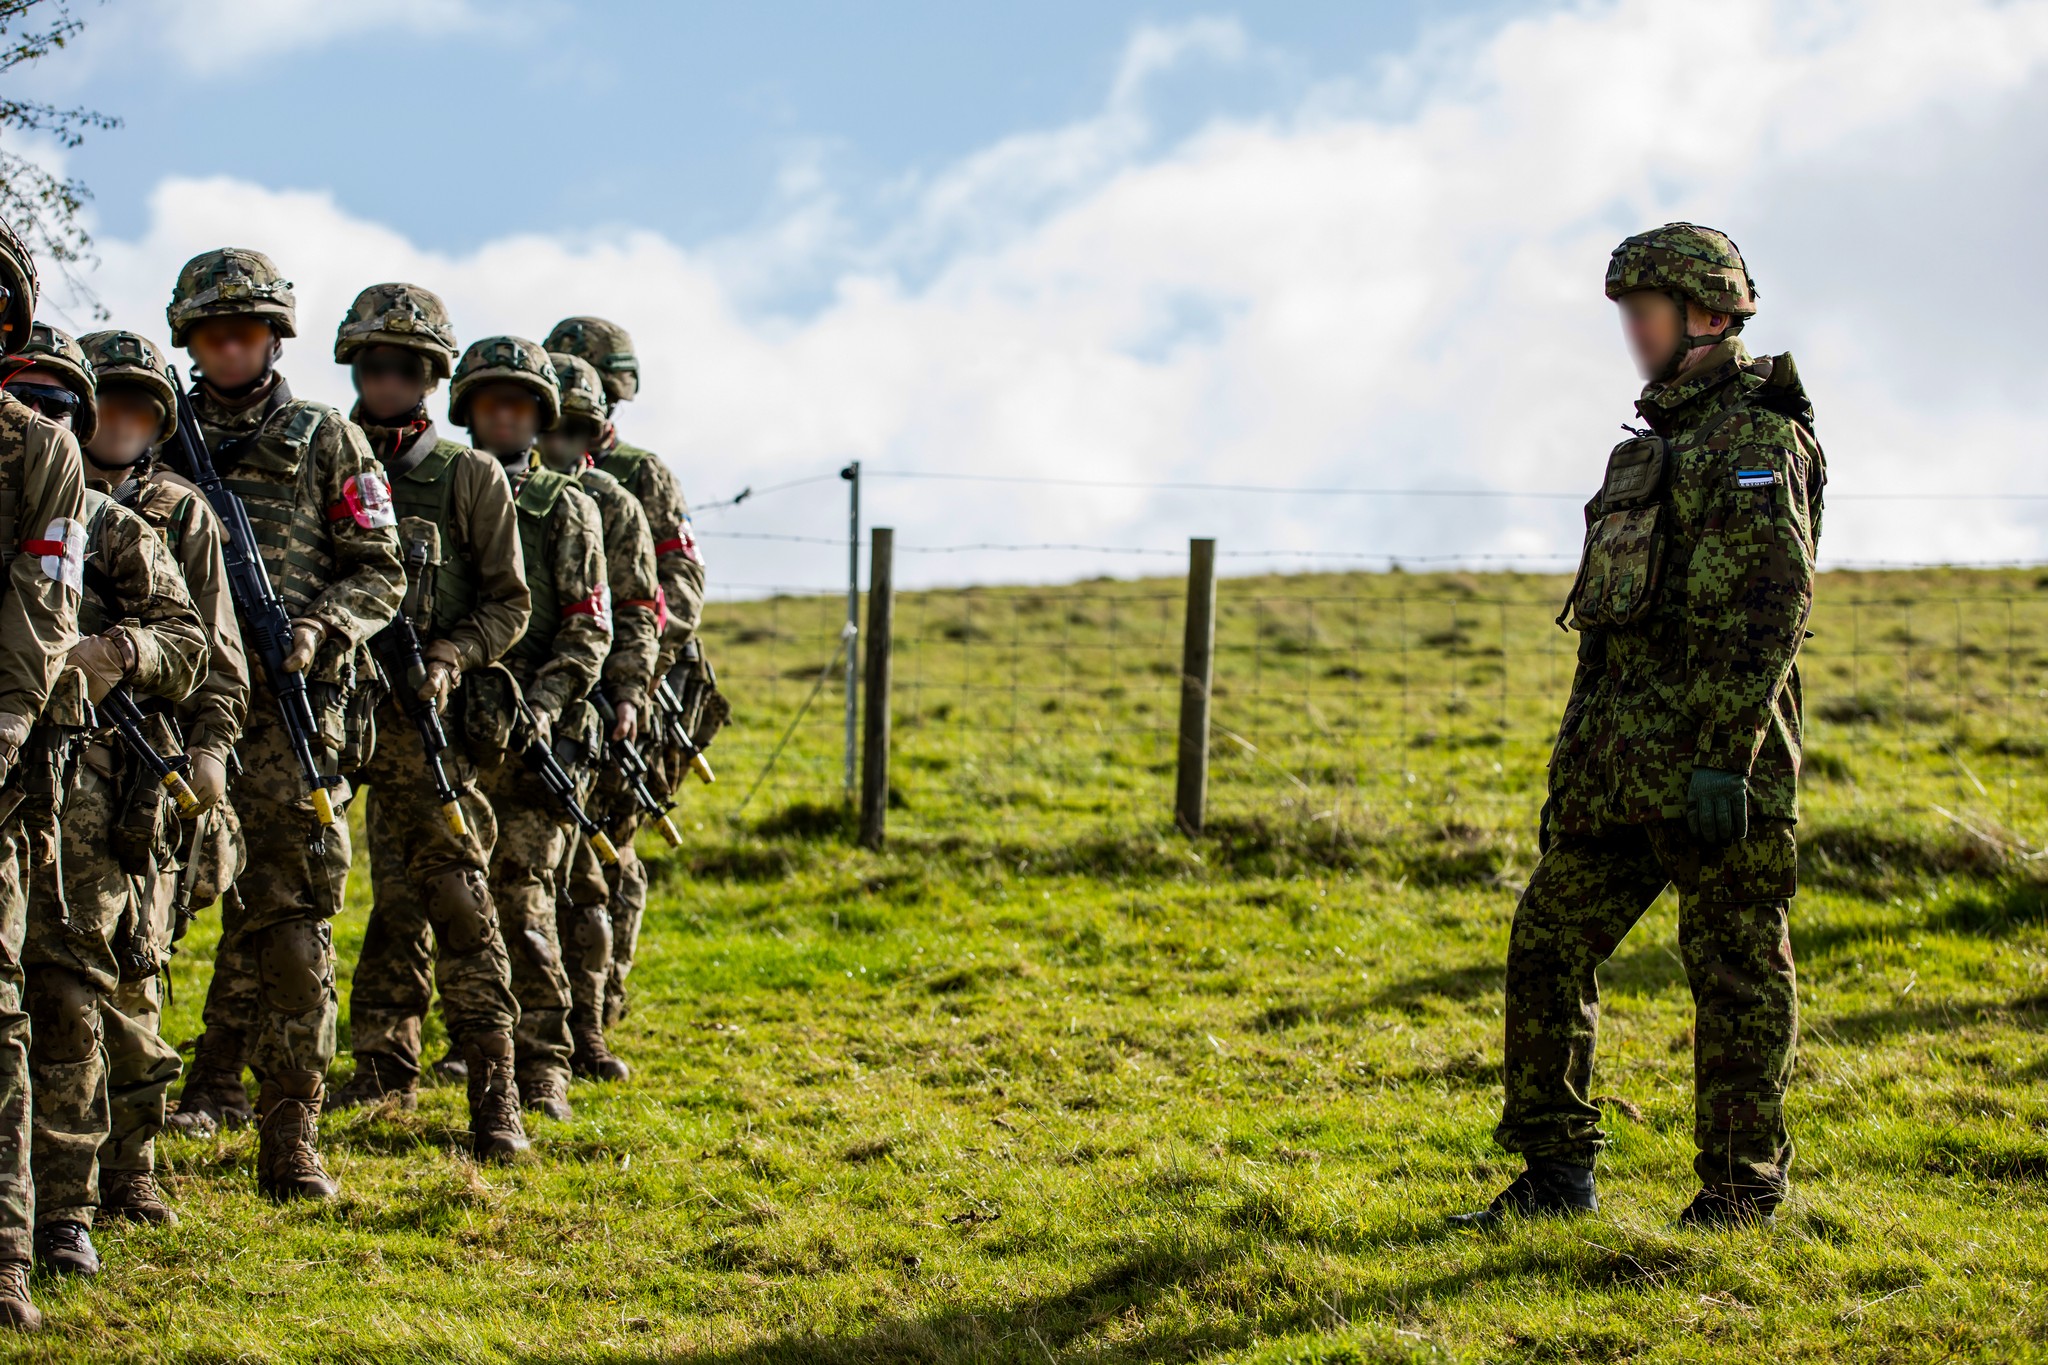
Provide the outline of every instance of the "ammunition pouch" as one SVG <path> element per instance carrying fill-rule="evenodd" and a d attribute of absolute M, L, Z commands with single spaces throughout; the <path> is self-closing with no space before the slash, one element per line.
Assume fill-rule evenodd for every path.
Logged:
<path fill-rule="evenodd" d="M 318 743 L 334 758 L 336 770 L 345 775 L 361 771 L 374 755 L 376 739 L 375 711 L 387 689 L 381 672 L 366 643 L 348 646 L 331 640 L 322 646 L 308 674 L 308 691 L 318 730 Z"/>
<path fill-rule="evenodd" d="M 479 769 L 495 768 L 503 763 L 509 751 L 518 711 L 519 687 L 509 670 L 499 663 L 467 671 L 453 697 L 452 739 L 463 747 L 471 762 Z"/>
<path fill-rule="evenodd" d="M 1646 433 L 1616 446 L 1610 455 L 1602 490 L 1589 525 L 1578 573 L 1558 622 L 1581 631 L 1626 627 L 1643 619 L 1652 609 L 1661 580 L 1666 536 L 1661 498 L 1668 471 L 1668 444 L 1660 437 Z"/>
<path fill-rule="evenodd" d="M 118 798 L 117 814 L 109 834 L 111 850 L 123 872 L 134 877 L 151 876 L 169 861 L 180 837 L 175 808 L 168 789 L 117 739 L 110 740 L 120 769 L 114 776 Z M 151 710 L 144 714 L 143 733 L 159 754 L 170 756 L 183 753 L 183 742 L 174 725 L 163 714 Z"/>

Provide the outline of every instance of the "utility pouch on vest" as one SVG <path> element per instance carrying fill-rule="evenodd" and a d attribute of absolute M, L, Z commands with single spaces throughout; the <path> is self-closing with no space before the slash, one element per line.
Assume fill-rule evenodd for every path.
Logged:
<path fill-rule="evenodd" d="M 397 529 L 408 578 L 405 608 L 422 640 L 432 639 L 434 607 L 442 555 L 440 528 L 431 521 L 418 516 L 406 516 L 399 520 Z"/>
<path fill-rule="evenodd" d="M 518 685 L 510 673 L 501 663 L 467 671 L 455 696 L 461 710 L 458 732 L 472 762 L 480 768 L 491 768 L 503 763 L 509 750 L 517 712 Z"/>
<path fill-rule="evenodd" d="M 125 874 L 136 877 L 152 876 L 170 857 L 180 835 L 168 789 L 124 747 L 120 751 L 124 760 L 119 775 L 119 809 L 109 836 L 115 859 Z M 158 712 L 147 712 L 142 729 L 159 754 L 173 755 L 183 752 L 182 740 L 168 720 Z"/>
<path fill-rule="evenodd" d="M 604 730 L 596 708 L 586 702 L 576 702 L 566 709 L 553 728 L 553 748 L 557 757 L 577 779 L 579 800 L 587 801 L 594 785 L 604 751 Z"/>
<path fill-rule="evenodd" d="M 1660 499 L 1667 471 L 1668 449 L 1664 439 L 1647 433 L 1617 445 L 1611 453 L 1598 505 L 1599 513 L 1588 529 L 1579 572 L 1558 622 L 1582 631 L 1623 627 L 1641 620 L 1653 606 L 1661 573 L 1665 540 Z"/>

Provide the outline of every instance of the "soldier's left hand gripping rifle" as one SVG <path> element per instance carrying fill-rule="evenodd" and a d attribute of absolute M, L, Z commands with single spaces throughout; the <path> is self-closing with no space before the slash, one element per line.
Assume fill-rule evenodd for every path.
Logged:
<path fill-rule="evenodd" d="M 620 861 L 617 849 L 601 826 L 586 810 L 577 796 L 575 781 L 555 753 L 551 740 L 543 735 L 524 699 L 516 704 L 525 723 L 525 738 L 521 745 L 521 759 L 554 798 L 592 846 L 603 863 L 613 866 Z"/>
<path fill-rule="evenodd" d="M 601 688 L 592 693 L 591 699 L 598 711 L 604 726 L 607 754 L 611 765 L 635 803 L 643 813 L 656 822 L 665 841 L 673 848 L 681 847 L 680 835 L 669 814 L 672 805 L 656 796 L 651 785 L 654 779 L 653 771 L 634 740 L 613 737 L 617 726 L 617 711 Z"/>
<path fill-rule="evenodd" d="M 256 659 L 279 708 L 287 739 L 307 785 L 312 806 L 322 829 L 336 824 L 331 792 L 343 779 L 320 773 L 315 747 L 319 731 L 304 674 L 283 667 L 292 647 L 292 622 L 283 600 L 270 581 L 246 508 L 217 472 L 180 377 L 174 368 L 169 372 L 177 403 L 177 432 L 174 442 L 188 476 L 200 488 L 222 523 L 227 579 L 248 654 Z"/>
<path fill-rule="evenodd" d="M 145 731 L 145 715 L 126 685 L 117 685 L 93 708 L 101 722 L 112 725 L 120 734 L 131 755 L 169 792 L 182 818 L 191 819 L 200 814 L 200 803 L 187 778 L 191 762 L 187 755 L 166 756 L 157 750 Z"/>
<path fill-rule="evenodd" d="M 426 756 L 427 774 L 450 830 L 460 839 L 468 833 L 457 790 L 447 774 L 442 756 L 450 746 L 436 701 L 420 695 L 428 673 L 414 617 L 429 548 L 423 543 L 407 547 L 407 593 L 390 624 L 373 639 L 373 650 L 389 678 L 392 694 L 419 734 Z"/>

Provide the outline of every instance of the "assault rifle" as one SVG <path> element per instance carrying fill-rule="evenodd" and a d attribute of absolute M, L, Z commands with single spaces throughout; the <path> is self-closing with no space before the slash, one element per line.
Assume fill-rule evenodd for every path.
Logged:
<path fill-rule="evenodd" d="M 561 763 L 549 740 L 542 738 L 531 712 L 522 701 L 518 705 L 527 722 L 526 738 L 521 749 L 522 761 L 556 800 L 589 842 L 604 864 L 613 865 L 620 861 L 617 849 L 597 821 L 588 814 L 577 797 L 574 780 Z"/>
<path fill-rule="evenodd" d="M 670 804 L 656 797 L 650 785 L 653 775 L 651 767 L 633 739 L 612 739 L 613 730 L 617 723 L 616 709 L 600 688 L 591 697 L 605 726 L 606 746 L 611 762 L 635 803 L 644 814 L 655 821 L 669 847 L 681 847 L 680 835 L 669 815 Z"/>
<path fill-rule="evenodd" d="M 177 431 L 174 442 L 187 476 L 199 487 L 223 525 L 225 569 L 247 652 L 255 658 L 278 705 L 288 741 L 306 783 L 314 811 L 322 827 L 334 826 L 336 819 L 329 790 L 340 785 L 342 778 L 321 774 L 315 754 L 315 740 L 319 732 L 304 674 L 283 668 L 292 646 L 292 621 L 284 603 L 269 578 L 246 508 L 216 471 L 180 376 L 173 367 L 170 372 L 177 410 Z"/>
<path fill-rule="evenodd" d="M 144 730 L 145 716 L 126 685 L 116 685 L 94 708 L 100 720 L 115 727 L 133 756 L 167 789 L 182 816 L 188 819 L 200 814 L 198 798 L 187 780 L 190 759 L 182 753 L 171 758 L 159 753 Z"/>
<path fill-rule="evenodd" d="M 412 616 L 416 587 L 411 587 L 391 622 L 373 639 L 373 647 L 390 680 L 392 692 L 401 709 L 418 731 L 426 757 L 429 779 L 450 830 L 460 839 L 468 833 L 457 790 L 448 776 L 441 755 L 450 747 L 436 702 L 418 695 L 427 673 L 421 642 Z M 424 569 L 429 547 L 421 543 L 407 549 L 408 583 L 416 586 Z"/>
<path fill-rule="evenodd" d="M 716 676 L 698 641 L 693 638 L 683 646 L 682 656 L 666 677 L 658 679 L 649 697 L 662 716 L 666 733 L 688 758 L 688 769 L 707 784 L 715 782 L 715 775 L 705 753 L 709 740 L 702 747 L 695 742 L 693 731 L 707 698 L 716 690 Z"/>

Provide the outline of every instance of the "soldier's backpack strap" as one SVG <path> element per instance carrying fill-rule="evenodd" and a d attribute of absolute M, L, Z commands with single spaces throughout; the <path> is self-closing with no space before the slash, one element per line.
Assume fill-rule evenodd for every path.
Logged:
<path fill-rule="evenodd" d="M 573 476 L 542 468 L 529 471 L 514 501 L 519 512 L 540 520 L 547 520 L 564 492 L 576 482 Z"/>

